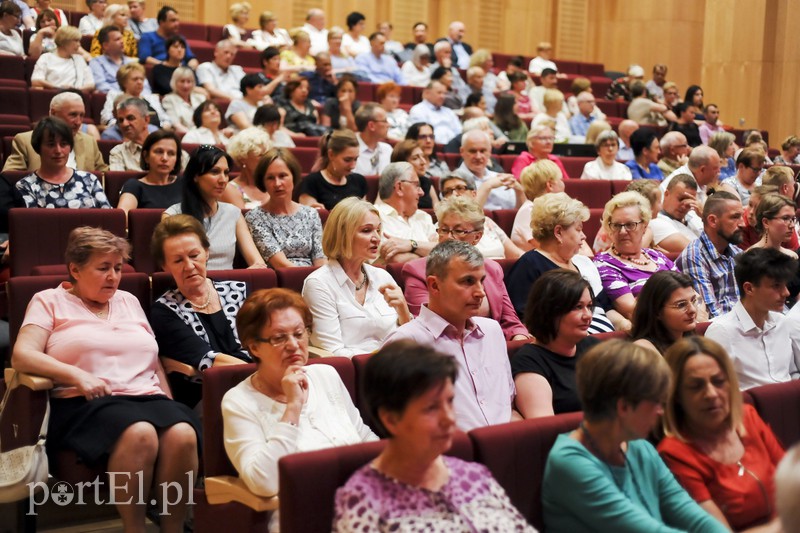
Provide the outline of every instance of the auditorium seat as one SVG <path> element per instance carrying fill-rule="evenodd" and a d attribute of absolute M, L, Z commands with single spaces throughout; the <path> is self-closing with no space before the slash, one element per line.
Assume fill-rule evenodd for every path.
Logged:
<path fill-rule="evenodd" d="M 137 271 L 150 274 L 160 270 L 160 266 L 155 264 L 155 261 L 150 253 L 150 243 L 155 226 L 160 222 L 163 209 L 133 209 L 128 214 L 128 233 L 129 239 L 132 245 L 132 264 Z"/>
<path fill-rule="evenodd" d="M 118 204 L 122 186 L 130 179 L 138 179 L 144 176 L 147 173 L 140 171 L 108 171 L 104 173 L 103 186 L 106 195 L 111 205 L 116 207 Z"/>
<path fill-rule="evenodd" d="M 361 397 L 362 390 L 361 388 L 364 381 L 364 375 L 365 367 L 370 358 L 374 354 L 370 353 L 352 356 L 351 361 L 354 368 L 357 386 L 356 389 L 356 401 L 355 403 L 361 414 L 363 420 L 366 424 L 371 426 L 375 431 L 375 427 L 369 415 L 369 413 L 364 401 Z"/>
<path fill-rule="evenodd" d="M 608 182 L 609 180 L 591 180 L 569 179 L 565 180 L 565 191 L 569 196 L 582 202 L 590 208 L 603 208 L 608 200 L 611 198 L 611 187 Z"/>
<path fill-rule="evenodd" d="M 605 114 L 609 117 L 619 117 L 618 107 L 616 102 L 614 101 L 602 99 L 596 99 L 596 106 Z M 620 118 L 624 118 L 624 116 Z"/>
<path fill-rule="evenodd" d="M 597 234 L 602 226 L 602 218 L 603 208 L 590 208 L 590 216 L 588 220 L 583 223 L 583 231 L 586 236 L 586 243 L 591 247 L 592 247 Z"/>
<path fill-rule="evenodd" d="M 584 166 L 589 162 L 594 160 L 596 158 L 588 157 L 578 157 L 572 156 L 570 157 L 560 157 L 561 161 L 569 177 L 573 179 L 580 179 L 583 173 Z M 594 180 L 598 182 L 603 180 Z"/>
<path fill-rule="evenodd" d="M 711 323 L 711 321 L 708 321 L 704 322 L 698 323 L 695 329 L 695 333 L 699 335 L 704 335 Z"/>
<path fill-rule="evenodd" d="M 89 101 L 91 102 L 90 109 L 88 107 L 85 114 L 91 117 L 97 125 L 103 124 L 101 117 L 101 112 L 106 102 L 107 94 L 100 92 L 93 92 Z"/>
<path fill-rule="evenodd" d="M 30 115 L 29 96 L 26 88 L 18 87 L 0 87 L 0 113 L 5 114 L 13 114 Z"/>
<path fill-rule="evenodd" d="M 321 137 L 298 137 L 292 139 L 297 147 L 300 148 L 302 147 L 319 149 L 319 145 Z"/>
<path fill-rule="evenodd" d="M 306 277 L 320 267 L 313 266 L 308 267 L 301 267 L 281 268 L 275 269 L 276 274 L 277 276 L 278 286 L 296 291 L 296 292 L 301 293 Z"/>
<path fill-rule="evenodd" d="M 495 260 L 502 268 L 504 277 L 506 276 L 516 262 L 516 259 L 499 259 Z"/>
<path fill-rule="evenodd" d="M 506 235 L 510 236 L 512 232 L 514 221 L 517 213 L 517 209 L 497 209 L 492 211 L 492 220 L 504 231 Z"/>
<path fill-rule="evenodd" d="M 396 283 L 401 290 L 404 290 L 404 281 L 401 274 L 404 263 L 389 263 L 384 266 Z"/>
<path fill-rule="evenodd" d="M 219 41 L 223 39 L 224 30 L 224 26 L 220 25 L 210 25 L 206 25 L 207 31 L 207 41 L 215 45 Z"/>
<path fill-rule="evenodd" d="M 0 55 L 0 78 L 6 80 L 11 80 L 24 82 L 24 66 L 25 60 L 22 56 L 12 55 Z"/>
<path fill-rule="evenodd" d="M 773 384 L 752 388 L 747 391 L 753 399 L 753 404 L 761 417 L 771 428 L 786 449 L 792 446 L 800 440 L 800 385 L 800 381 L 795 380 L 784 383 Z"/>
<path fill-rule="evenodd" d="M 105 162 L 109 162 L 110 157 L 110 153 L 113 148 L 121 143 L 121 141 L 109 140 L 97 140 L 98 147 Z"/>
<path fill-rule="evenodd" d="M 61 275 L 66 279 L 68 274 L 68 265 L 64 264 L 53 264 L 51 265 L 38 265 L 32 268 L 30 275 L 33 276 L 38 276 Z M 122 273 L 124 274 L 136 272 L 132 265 L 123 262 L 122 269 Z"/>
<path fill-rule="evenodd" d="M 207 277 L 216 281 L 241 281 L 246 283 L 248 287 L 249 293 L 259 290 L 273 288 L 277 287 L 277 277 L 275 273 L 272 269 L 232 269 L 228 270 L 207 271 Z M 167 272 L 152 272 L 152 292 L 153 300 L 155 300 L 168 290 L 176 287 L 174 280 L 171 274 Z"/>
<path fill-rule="evenodd" d="M 292 154 L 296 157 L 301 168 L 302 174 L 309 174 L 318 156 L 319 152 L 318 148 L 302 147 L 291 148 Z"/>
<path fill-rule="evenodd" d="M 630 184 L 632 180 L 610 180 L 611 192 L 612 196 L 625 191 Z"/>
<path fill-rule="evenodd" d="M 356 96 L 358 101 L 365 102 L 375 102 L 376 100 L 375 92 L 376 86 L 375 84 L 368 82 L 359 82 Z"/>
<path fill-rule="evenodd" d="M 204 23 L 187 22 L 181 21 L 180 26 L 180 34 L 188 41 L 203 41 L 209 43 L 207 27 Z"/>
<path fill-rule="evenodd" d="M 366 199 L 368 202 L 373 203 L 375 202 L 378 196 L 379 188 L 379 180 L 380 176 L 376 175 L 368 175 L 370 176 L 365 176 L 367 188 Z"/>

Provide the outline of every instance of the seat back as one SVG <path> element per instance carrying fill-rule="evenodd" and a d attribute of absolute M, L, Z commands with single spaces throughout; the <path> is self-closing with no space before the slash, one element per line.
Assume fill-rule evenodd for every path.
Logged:
<path fill-rule="evenodd" d="M 510 236 L 512 232 L 514 221 L 516 217 L 517 211 L 516 209 L 499 209 L 492 211 L 492 218 L 497 225 L 503 230 L 506 235 Z"/>
<path fill-rule="evenodd" d="M 130 179 L 137 179 L 144 176 L 146 172 L 136 171 L 109 171 L 104 174 L 104 181 L 103 185 L 105 193 L 111 205 L 116 207 L 118 204 L 122 186 Z"/>
<path fill-rule="evenodd" d="M 608 180 L 590 180 L 570 179 L 565 181 L 565 191 L 569 196 L 582 202 L 589 208 L 604 208 L 606 203 L 611 197 L 611 187 Z"/>
<path fill-rule="evenodd" d="M 154 229 L 161 219 L 163 209 L 133 209 L 128 214 L 128 234 L 132 247 L 132 264 L 138 272 L 144 272 L 149 274 L 160 270 L 159 266 L 155 264 L 155 261 L 150 253 L 150 244 Z"/>
<path fill-rule="evenodd" d="M 277 287 L 277 278 L 274 271 L 270 269 L 233 269 L 229 270 L 207 271 L 208 278 L 218 281 L 239 281 L 247 283 L 248 289 L 250 294 L 257 290 Z M 173 278 L 171 274 L 166 272 L 154 272 L 152 275 L 152 292 L 154 300 L 159 297 L 165 292 L 176 286 Z"/>
<path fill-rule="evenodd" d="M 790 381 L 785 383 L 773 384 L 752 388 L 747 391 L 753 399 L 753 404 L 761 417 L 771 428 L 786 449 L 800 441 L 800 395 L 800 381 Z"/>
<path fill-rule="evenodd" d="M 307 267 L 279 268 L 275 270 L 279 287 L 290 289 L 300 293 L 302 292 L 303 285 L 306 277 L 316 270 L 319 267 L 313 266 Z"/>

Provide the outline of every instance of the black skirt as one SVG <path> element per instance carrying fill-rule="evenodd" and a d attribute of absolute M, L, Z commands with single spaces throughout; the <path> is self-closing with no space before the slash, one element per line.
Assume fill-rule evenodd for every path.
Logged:
<path fill-rule="evenodd" d="M 137 422 L 148 422 L 158 429 L 164 429 L 181 422 L 189 423 L 197 433 L 198 450 L 201 442 L 201 424 L 196 414 L 187 406 L 161 395 L 127 396 L 115 396 L 111 395 L 89 401 L 82 397 L 50 400 L 51 410 L 46 447 L 50 460 L 53 465 L 53 453 L 66 449 L 75 451 L 82 462 L 88 465 L 95 465 L 101 461 L 105 461 L 121 435 L 128 427 Z"/>

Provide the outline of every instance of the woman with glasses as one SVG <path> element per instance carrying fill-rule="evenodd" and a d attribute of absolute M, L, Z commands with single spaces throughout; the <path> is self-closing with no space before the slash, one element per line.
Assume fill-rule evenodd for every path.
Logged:
<path fill-rule="evenodd" d="M 300 452 L 377 440 L 376 435 L 364 423 L 337 371 L 328 364 L 306 365 L 309 357 L 309 331 L 312 326 L 312 312 L 298 294 L 285 288 L 258 290 L 245 301 L 235 321 L 242 342 L 256 363 L 256 371 L 226 393 L 221 403 L 225 447 L 228 457 L 249 490 L 258 496 L 269 497 L 279 494 L 278 463 L 283 456 Z M 277 531 L 278 511 L 270 517 L 269 531 Z"/>
<path fill-rule="evenodd" d="M 755 211 L 756 230 L 762 237 L 750 248 L 774 248 L 795 259 L 799 258 L 796 252 L 782 246 L 782 243 L 790 240 L 797 226 L 796 210 L 794 202 L 788 197 L 777 193 L 765 194 L 761 199 Z"/>
<path fill-rule="evenodd" d="M 429 162 L 418 142 L 410 139 L 406 139 L 397 143 L 392 151 L 391 162 L 408 162 L 413 166 L 420 183 L 423 194 L 419 199 L 418 204 L 418 209 L 428 209 L 435 208 L 438 201 L 431 177 L 428 172 L 429 166 Z"/>
<path fill-rule="evenodd" d="M 552 155 L 553 145 L 555 139 L 555 135 L 552 129 L 547 125 L 539 125 L 531 127 L 526 140 L 528 151 L 520 154 L 514 161 L 512 168 L 512 173 L 515 178 L 519 179 L 522 172 L 527 166 L 536 161 L 544 159 L 548 159 L 558 166 L 562 174 L 563 179 L 569 178 L 563 164 L 558 157 Z"/>
<path fill-rule="evenodd" d="M 410 126 L 406 134 L 406 139 L 414 140 L 418 142 L 429 162 L 428 172 L 433 176 L 440 178 L 450 174 L 451 170 L 443 159 L 438 159 L 433 126 L 427 123 L 415 123 Z"/>
<path fill-rule="evenodd" d="M 647 281 L 643 287 L 634 310 L 630 335 L 635 343 L 655 351 L 663 355 L 670 346 L 681 338 L 693 334 L 697 323 L 699 301 L 689 277 L 681 273 L 667 270 L 655 273 Z"/>
<path fill-rule="evenodd" d="M 595 160 L 587 163 L 584 168 L 581 179 L 628 180 L 632 180 L 630 169 L 622 163 L 616 161 L 616 157 L 619 150 L 619 139 L 616 133 L 612 130 L 608 130 L 599 134 L 595 142 L 595 146 L 597 150 L 598 156 Z"/>
<path fill-rule="evenodd" d="M 311 339 L 312 344 L 336 355 L 349 357 L 377 350 L 389 334 L 412 318 L 401 289 L 386 270 L 371 266 L 371 262 L 378 258 L 380 245 L 383 234 L 380 214 L 375 206 L 359 198 L 350 197 L 339 202 L 332 210 L 323 229 L 322 248 L 329 261 L 306 278 L 302 293 L 315 319 Z"/>

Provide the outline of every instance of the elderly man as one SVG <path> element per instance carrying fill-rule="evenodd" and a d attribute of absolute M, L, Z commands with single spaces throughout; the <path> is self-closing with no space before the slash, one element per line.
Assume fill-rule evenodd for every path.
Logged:
<path fill-rule="evenodd" d="M 456 63 L 452 60 L 452 46 L 448 40 L 441 40 L 436 42 L 433 48 L 435 62 L 430 67 L 431 73 L 435 72 L 440 66 L 449 70 L 452 76 L 452 81 L 451 85 L 454 93 L 460 96 L 468 92 L 465 82 L 460 73 Z"/>
<path fill-rule="evenodd" d="M 436 231 L 430 215 L 418 209 L 418 200 L 423 194 L 418 177 L 412 165 L 406 162 L 396 162 L 388 165 L 381 174 L 379 182 L 379 201 L 376 205 L 381 217 L 384 240 L 380 247 L 380 254 L 385 262 L 403 263 L 427 255 L 436 244 L 437 240 Z"/>
<path fill-rule="evenodd" d="M 130 13 L 128 24 L 128 26 L 133 33 L 135 38 L 139 40 L 144 33 L 156 31 L 158 26 L 156 19 L 145 17 L 145 0 L 128 0 L 127 3 Z"/>
<path fill-rule="evenodd" d="M 569 124 L 573 135 L 585 137 L 590 124 L 596 119 L 592 112 L 595 110 L 595 99 L 593 94 L 587 90 L 578 94 L 576 98 L 579 112 L 570 119 Z"/>
<path fill-rule="evenodd" d="M 653 242 L 663 250 L 674 253 L 680 253 L 694 240 L 699 236 L 701 232 L 690 228 L 687 221 L 687 214 L 692 211 L 697 211 L 697 181 L 688 173 L 675 175 L 670 181 L 665 191 L 662 206 L 662 210 L 657 217 L 651 220 L 649 226 L 653 234 Z"/>
<path fill-rule="evenodd" d="M 116 109 L 117 124 L 125 140 L 110 151 L 109 166 L 111 171 L 142 170 L 141 163 L 142 146 L 148 134 L 149 116 L 147 104 L 144 100 L 136 98 L 129 98 L 119 103 Z"/>
<path fill-rule="evenodd" d="M 57 94 L 51 99 L 49 112 L 50 116 L 58 117 L 63 120 L 71 127 L 74 138 L 74 144 L 67 163 L 68 167 L 86 171 L 105 171 L 109 169 L 108 165 L 104 162 L 96 141 L 93 137 L 80 131 L 85 113 L 85 107 L 83 99 L 78 93 L 66 91 Z M 31 145 L 32 130 L 15 135 L 13 140 L 11 153 L 6 158 L 3 170 L 18 170 L 33 171 L 41 167 L 41 159 Z"/>
<path fill-rule="evenodd" d="M 667 132 L 660 140 L 660 147 L 662 156 L 658 163 L 658 166 L 664 175 L 668 176 L 688 162 L 688 156 L 690 149 L 685 136 L 681 133 L 676 131 Z"/>
<path fill-rule="evenodd" d="M 322 52 L 326 52 L 329 50 L 328 41 L 328 31 L 325 27 L 325 12 L 320 9 L 310 9 L 307 13 L 305 24 L 301 28 L 308 33 L 311 41 L 311 45 L 309 53 L 314 56 Z"/>
<path fill-rule="evenodd" d="M 428 304 L 422 306 L 418 317 L 400 327 L 386 339 L 386 343 L 401 340 L 412 340 L 420 344 L 433 346 L 438 350 L 451 355 L 458 361 L 461 375 L 465 377 L 456 381 L 454 405 L 457 425 L 462 431 L 511 421 L 520 418 L 513 411 L 515 390 L 502 329 L 496 321 L 478 316 L 485 297 L 483 282 L 486 274 L 483 255 L 470 244 L 456 240 L 449 240 L 438 244 L 431 252 L 426 263 L 426 280 L 429 296 Z"/>
<path fill-rule="evenodd" d="M 455 21 L 448 26 L 448 36 L 439 41 L 447 41 L 451 46 L 451 58 L 452 64 L 463 70 L 469 68 L 470 57 L 473 51 L 471 46 L 463 41 L 465 30 L 465 26 L 463 22 Z"/>
<path fill-rule="evenodd" d="M 124 55 L 124 44 L 122 30 L 116 26 L 111 25 L 103 28 L 99 31 L 98 38 L 103 54 L 90 60 L 89 64 L 95 83 L 95 89 L 100 92 L 121 91 L 117 78 L 117 73 L 121 66 L 133 62 L 138 62 L 138 59 L 129 57 Z M 148 80 L 145 78 L 143 94 L 151 94 L 151 89 Z"/>
<path fill-rule="evenodd" d="M 225 101 L 230 101 L 235 99 L 242 98 L 240 83 L 245 73 L 241 66 L 233 64 L 237 50 L 236 46 L 231 40 L 223 39 L 216 44 L 213 61 L 202 63 L 197 68 L 197 75 L 198 83 L 208 91 L 209 97 Z"/>
<path fill-rule="evenodd" d="M 138 49 L 140 62 L 143 64 L 155 65 L 163 63 L 167 58 L 166 40 L 171 37 L 179 34 L 180 24 L 178 13 L 175 9 L 169 6 L 164 6 L 158 11 L 157 18 L 158 28 L 152 32 L 143 33 L 139 41 Z M 194 56 L 187 42 L 186 49 L 186 53 L 184 61 L 186 65 L 193 69 L 197 68 L 199 64 L 198 60 Z"/>
<path fill-rule="evenodd" d="M 412 107 L 409 113 L 409 125 L 422 122 L 430 124 L 434 128 L 435 141 L 439 144 L 446 144 L 461 133 L 462 127 L 460 122 L 453 110 L 443 106 L 447 92 L 446 86 L 438 81 L 431 81 L 423 92 L 423 100 Z"/>
<path fill-rule="evenodd" d="M 707 144 L 713 134 L 721 131 L 725 131 L 722 123 L 719 119 L 719 107 L 715 104 L 708 104 L 704 111 L 705 121 L 699 125 L 699 134 L 703 144 Z"/>
<path fill-rule="evenodd" d="M 390 55 L 384 54 L 386 39 L 385 35 L 379 32 L 374 32 L 369 37 L 371 50 L 356 57 L 355 62 L 361 72 L 369 78 L 370 82 L 377 83 L 394 82 L 399 85 L 405 85 L 405 80 L 399 68 L 396 60 Z"/>
<path fill-rule="evenodd" d="M 372 101 L 361 106 L 355 114 L 355 121 L 358 132 L 356 136 L 359 143 L 359 157 L 354 172 L 364 175 L 380 175 L 390 162 L 393 147 L 382 141 L 386 139 L 389 127 L 385 109 Z"/>
<path fill-rule="evenodd" d="M 754 188 L 762 184 L 761 174 L 763 170 L 766 157 L 763 151 L 759 148 L 744 148 L 736 159 L 737 168 L 737 174 L 723 181 L 723 184 L 733 187 L 741 199 L 745 208 L 749 203 L 750 195 Z"/>
<path fill-rule="evenodd" d="M 606 95 L 607 100 L 626 101 L 630 102 L 632 100 L 631 89 L 632 83 L 636 81 L 643 81 L 644 75 L 644 70 L 640 65 L 629 65 L 627 76 L 618 78 L 610 85 Z"/>
<path fill-rule="evenodd" d="M 646 83 L 646 88 L 650 96 L 656 101 L 663 104 L 664 102 L 664 91 L 663 87 L 666 82 L 666 77 L 668 69 L 666 65 L 662 64 L 657 64 L 653 66 L 652 74 L 653 78 Z"/>
<path fill-rule="evenodd" d="M 620 143 L 619 150 L 617 154 L 617 160 L 622 161 L 634 160 L 635 156 L 630 144 L 630 139 L 633 132 L 639 129 L 639 125 L 636 122 L 629 119 L 625 119 L 618 125 L 619 145 Z"/>
<path fill-rule="evenodd" d="M 463 162 L 455 173 L 470 182 L 474 182 L 478 191 L 477 200 L 485 209 L 493 210 L 498 209 L 518 209 L 526 199 L 520 182 L 510 174 L 498 173 L 489 169 L 491 153 L 491 138 L 484 130 L 476 129 L 467 132 L 463 135 L 460 152 Z"/>

